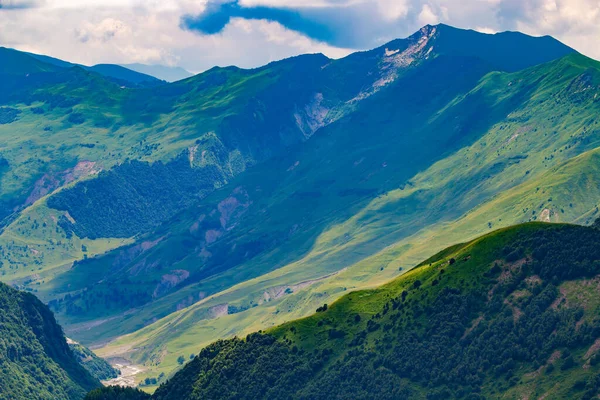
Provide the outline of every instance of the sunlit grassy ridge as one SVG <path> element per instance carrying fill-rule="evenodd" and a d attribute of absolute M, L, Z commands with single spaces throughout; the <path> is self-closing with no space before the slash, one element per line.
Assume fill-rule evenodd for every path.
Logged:
<path fill-rule="evenodd" d="M 464 103 L 479 93 L 478 99 L 498 97 L 511 106 L 498 123 L 491 126 L 480 139 L 448 156 L 395 188 L 350 208 L 352 216 L 344 220 L 339 217 L 349 203 L 334 194 L 340 180 L 359 181 L 352 162 L 361 158 L 351 153 L 349 161 L 341 162 L 331 183 L 332 201 L 328 201 L 326 189 L 318 200 L 296 199 L 288 194 L 310 186 L 310 168 L 298 177 L 300 183 L 288 184 L 290 189 L 280 189 L 271 198 L 281 202 L 279 215 L 277 203 L 269 206 L 268 213 L 259 213 L 256 218 L 269 218 L 263 225 L 242 219 L 255 236 L 258 230 L 271 231 L 286 210 L 308 208 L 319 217 L 317 227 L 327 227 L 309 240 L 312 226 L 307 224 L 307 233 L 224 273 L 187 287 L 136 313 L 141 320 L 164 312 L 173 304 L 186 304 L 185 298 L 216 286 L 215 292 L 225 288 L 228 282 L 232 287 L 119 340 L 102 350 L 101 354 L 124 353 L 149 366 L 160 365 L 156 371 L 168 372 L 177 366 L 177 356 L 190 353 L 224 336 L 242 335 L 305 315 L 323 303 L 330 302 L 351 289 L 380 285 L 405 271 L 433 253 L 460 240 L 468 240 L 496 228 L 533 220 L 590 223 L 597 215 L 598 191 L 598 134 L 596 93 L 598 83 L 578 85 L 598 78 L 597 64 L 579 55 L 516 74 L 492 74 L 484 78 L 472 93 L 458 98 L 448 108 L 468 109 Z M 378 183 L 366 187 L 385 187 L 385 180 L 398 175 L 397 169 L 388 175 L 386 169 L 395 167 L 390 161 Z M 318 164 L 298 158 L 300 165 L 317 165 L 314 175 L 327 180 L 327 170 Z M 266 275 L 247 278 L 261 269 L 267 271 Z M 243 240 L 233 231 L 232 242 Z M 123 319 L 126 324 L 136 321 L 136 317 Z M 184 219 L 181 226 L 189 227 L 191 223 Z M 282 267 L 268 272 L 274 266 Z"/>
<path fill-rule="evenodd" d="M 529 223 L 496 231 L 464 244 L 454 246 L 429 259 L 401 277 L 376 289 L 356 291 L 348 294 L 309 317 L 290 322 L 265 332 L 268 336 L 252 334 L 245 339 L 220 341 L 208 347 L 155 393 L 155 399 L 227 398 L 236 392 L 249 399 L 270 398 L 381 398 L 505 398 L 542 397 L 550 399 L 572 398 L 591 399 L 600 392 L 600 359 L 597 336 L 600 323 L 596 302 L 588 301 L 590 290 L 598 290 L 597 245 L 600 235 L 596 229 L 556 224 Z"/>
<path fill-rule="evenodd" d="M 219 67 L 190 79 L 152 89 L 133 90 L 106 83 L 101 77 L 80 69 L 66 70 L 50 77 L 43 71 L 1 100 L 18 112 L 15 120 L 0 126 L 0 136 L 8 139 L 0 151 L 0 180 L 7 225 L 0 242 L 5 259 L 2 278 L 33 290 L 52 305 L 70 335 L 86 343 L 100 343 L 137 330 L 98 352 L 125 355 L 150 367 L 147 375 L 173 371 L 180 358 L 217 339 L 270 326 L 301 316 L 355 288 L 371 287 L 389 280 L 445 246 L 509 223 L 545 217 L 544 208 L 535 215 L 528 210 L 501 219 L 488 211 L 475 221 L 466 222 L 471 212 L 515 188 L 537 180 L 554 167 L 597 146 L 598 64 L 580 55 L 561 57 L 573 51 L 550 38 L 532 38 L 517 34 L 486 35 L 440 26 L 426 27 L 413 37 L 334 61 L 320 55 L 296 57 L 253 70 Z M 580 217 L 593 200 L 588 198 L 565 210 L 565 220 Z M 449 223 L 462 220 L 464 230 L 451 231 Z M 197 180 L 198 171 L 211 172 Z"/>

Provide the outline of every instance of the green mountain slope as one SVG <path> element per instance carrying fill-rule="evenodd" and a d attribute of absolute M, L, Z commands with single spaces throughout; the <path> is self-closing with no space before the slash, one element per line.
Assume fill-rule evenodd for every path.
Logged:
<path fill-rule="evenodd" d="M 163 240 L 123 264 L 123 275 L 138 282 L 152 282 L 150 273 L 178 275 L 151 266 L 173 265 L 173 271 L 193 271 L 203 265 L 208 276 L 213 256 L 220 266 L 229 261 L 232 268 L 201 279 L 198 283 L 181 278 L 170 294 L 118 318 L 120 331 L 139 329 L 145 322 L 196 303 L 100 350 L 101 354 L 124 354 L 145 365 L 166 373 L 177 367 L 177 358 L 195 351 L 220 337 L 241 335 L 304 315 L 324 302 L 331 302 L 350 288 L 375 286 L 386 282 L 424 258 L 458 240 L 469 240 L 494 228 L 532 220 L 592 222 L 598 202 L 597 148 L 597 63 L 578 55 L 516 74 L 493 74 L 486 77 L 472 94 L 459 98 L 449 120 L 468 111 L 477 92 L 479 98 L 504 98 L 497 109 L 502 119 L 485 131 L 481 138 L 405 181 L 393 161 L 384 168 L 386 150 L 400 158 L 401 151 L 390 143 L 371 149 L 373 134 L 354 141 L 361 154 L 336 154 L 329 162 L 331 173 L 315 160 L 323 154 L 334 154 L 327 146 L 312 159 L 294 155 L 290 158 L 301 162 L 294 171 L 287 170 L 296 163 L 282 160 L 267 163 L 263 171 L 279 172 L 288 179 L 271 191 L 260 179 L 259 167 L 253 179 L 251 170 L 235 186 L 247 190 L 223 193 L 211 207 L 201 208 L 156 235 Z M 207 231 L 219 231 L 218 224 L 207 217 L 221 218 L 219 204 L 233 203 L 234 198 L 239 207 L 229 214 L 232 227 L 214 242 L 204 246 Z M 240 258 L 232 250 L 258 237 L 269 244 L 260 253 Z M 72 276 L 82 277 L 87 271 L 112 267 L 119 258 L 93 261 Z M 108 323 L 89 331 L 79 329 L 78 334 L 92 341 L 105 329 L 108 336 L 120 332 Z M 355 198 L 340 195 L 340 191 L 358 183 L 360 190 L 376 188 L 382 192 Z M 362 170 L 353 164 L 364 156 L 373 163 Z M 143 280 L 128 272 L 135 267 L 145 269 Z M 319 193 L 319 197 L 297 197 L 298 191 Z M 304 147 L 323 145 L 317 136 Z M 321 179 L 329 179 L 326 187 L 316 185 Z M 484 113 L 479 109 L 473 113 L 480 121 Z M 229 257 L 214 256 L 225 250 Z M 260 185 L 260 193 L 248 190 Z M 287 210 L 296 210 L 293 218 Z"/>
<path fill-rule="evenodd" d="M 0 399 L 82 399 L 89 390 L 100 386 L 100 382 L 94 378 L 78 363 L 67 344 L 61 328 L 56 322 L 52 313 L 33 295 L 20 292 L 0 283 Z"/>
<path fill-rule="evenodd" d="M 413 398 L 417 399 L 500 398 L 592 399 L 600 394 L 600 324 L 597 292 L 600 273 L 600 230 L 576 226 L 531 223 L 494 232 L 466 244 L 454 246 L 433 257 L 402 277 L 377 289 L 349 293 L 332 305 L 320 307 L 315 315 L 246 338 L 220 341 L 206 348 L 153 395 L 155 399 L 295 398 L 310 399 L 330 398 L 375 399 Z"/>
<path fill-rule="evenodd" d="M 349 137 L 349 129 L 344 129 L 314 138 L 288 158 L 274 160 L 249 172 L 232 184 L 240 190 L 223 193 L 210 205 L 191 212 L 178 222 L 158 231 L 156 238 L 166 238 L 121 266 L 125 272 L 135 265 L 174 265 L 173 269 L 189 271 L 200 266 L 205 270 L 203 284 L 182 293 L 181 300 L 169 298 L 171 304 L 178 303 L 195 291 L 210 290 L 211 265 L 219 265 L 223 269 L 223 257 L 214 256 L 225 251 L 227 263 L 236 269 L 236 278 L 239 282 L 293 262 L 299 257 L 304 262 L 294 265 L 301 275 L 282 280 L 280 285 L 291 285 L 312 280 L 340 270 L 440 220 L 451 221 L 499 193 L 537 176 L 550 166 L 596 146 L 598 138 L 593 134 L 566 152 L 560 152 L 549 164 L 543 160 L 548 151 L 552 152 L 563 140 L 566 147 L 574 143 L 572 127 L 560 130 L 560 139 L 545 137 L 543 132 L 555 124 L 545 121 L 546 110 L 556 107 L 552 90 L 567 90 L 571 82 L 586 71 L 587 60 L 579 57 L 573 66 L 569 59 L 542 68 L 552 72 L 545 81 L 529 83 L 541 75 L 539 68 L 515 76 L 494 74 L 488 77 L 469 95 L 459 98 L 453 107 L 442 106 L 442 114 L 415 135 L 430 145 L 424 150 L 411 137 L 394 136 L 395 123 L 390 123 L 389 132 L 381 131 L 381 123 Z M 483 137 L 457 153 L 445 154 L 438 149 L 459 147 L 469 143 L 452 137 L 457 125 L 447 125 L 459 115 L 466 125 L 478 119 L 483 126 L 481 115 L 500 115 L 497 122 L 489 121 L 490 127 L 474 127 L 466 131 Z M 523 129 L 524 112 L 534 119 L 530 123 L 546 124 L 548 128 L 537 128 L 542 133 L 531 132 L 530 139 L 517 139 L 512 146 L 505 146 L 511 137 Z M 567 117 L 582 129 L 594 115 L 594 108 L 581 107 L 581 115 Z M 486 97 L 490 98 L 490 110 L 472 109 L 472 104 Z M 410 107 L 405 114 L 394 110 L 394 120 L 409 125 Z M 221 210 L 227 202 L 233 205 L 226 215 L 227 225 L 220 227 Z M 449 158 L 415 176 L 420 167 L 445 156 Z M 449 139 L 435 145 L 423 132 L 440 140 L 447 131 Z M 499 87 L 511 90 L 496 105 Z M 381 110 L 387 99 L 381 93 L 382 102 L 374 102 L 373 109 Z M 269 170 L 272 186 L 260 181 Z M 350 151 L 332 156 L 336 148 L 344 148 Z M 521 86 L 509 86 L 512 79 L 523 81 Z M 260 253 L 245 256 L 248 246 Z M 98 264 L 90 261 L 88 269 L 99 270 Z M 453 198 L 461 199 L 443 207 L 439 206 Z M 214 242 L 206 243 L 207 235 L 216 235 Z M 328 169 L 323 168 L 318 160 L 328 160 Z M 259 298 L 267 287 L 262 286 L 255 295 Z M 480 233 L 488 228 L 486 222 L 478 227 Z M 442 169 L 456 172 L 445 176 L 441 174 Z M 251 303 L 234 305 L 244 310 Z M 571 101 L 564 101 L 564 109 L 570 109 Z M 104 265 L 113 265 L 115 254 Z M 262 238 L 258 246 L 254 246 L 256 238 Z M 296 210 L 295 215 L 289 216 L 289 209 Z M 571 73 L 564 74 L 565 64 Z M 428 121 L 431 113 L 421 117 Z M 213 256 L 208 258 L 202 247 Z M 246 239 L 249 245 L 240 248 Z M 236 242 L 238 251 L 231 251 Z"/>
<path fill-rule="evenodd" d="M 234 174 L 251 164 L 278 153 L 284 147 L 310 136 L 314 131 L 353 110 L 360 101 L 392 83 L 407 67 L 419 65 L 425 60 L 457 51 L 446 43 L 456 40 L 470 42 L 474 34 L 478 39 L 475 45 L 459 51 L 460 57 L 472 57 L 484 47 L 506 52 L 506 43 L 511 43 L 519 54 L 520 66 L 527 66 L 557 58 L 573 51 L 569 48 L 548 38 L 535 39 L 524 36 L 514 40 L 507 34 L 489 36 L 441 26 L 425 28 L 411 38 L 392 42 L 387 47 L 361 53 L 333 62 L 322 56 L 306 56 L 280 62 L 253 71 L 245 71 L 234 68 L 214 69 L 191 79 L 150 90 L 126 90 L 71 68 L 53 73 L 24 78 L 13 83 L 14 89 L 4 93 L 6 103 L 20 112 L 21 117 L 5 128 L 11 132 L 19 132 L 30 153 L 41 155 L 38 159 L 20 160 L 10 156 L 17 143 L 7 145 L 3 150 L 3 157 L 17 181 L 8 180 L 4 197 L 13 197 L 10 207 L 39 198 L 38 191 L 50 192 L 62 183 L 61 175 L 69 168 L 49 172 L 43 158 L 57 153 L 53 143 L 59 142 L 69 151 L 57 160 L 73 169 L 77 164 L 76 160 L 93 162 L 105 170 L 127 159 L 160 160 L 169 161 L 192 147 L 209 165 L 214 158 L 219 167 Z M 477 58 L 491 69 L 510 70 L 516 67 L 508 62 L 483 54 Z M 37 128 L 44 128 L 42 136 L 57 140 L 50 143 L 29 137 Z M 523 52 L 533 40 L 543 49 L 538 52 Z M 50 133 L 54 131 L 68 132 L 75 141 Z M 69 148 L 77 144 L 85 146 L 79 152 Z M 26 172 L 17 169 L 28 160 Z M 432 46 L 439 50 L 431 52 Z"/>
<path fill-rule="evenodd" d="M 66 340 L 73 354 L 80 364 L 95 378 L 101 381 L 105 381 L 119 377 L 119 371 L 111 366 L 107 361 L 97 356 L 90 350 L 78 343 L 71 340 Z"/>
<path fill-rule="evenodd" d="M 153 89 L 126 89 L 97 75 L 77 68 L 61 69 L 51 73 L 43 73 L 17 78 L 10 76 L 6 83 L 10 88 L 2 93 L 3 110 L 13 110 L 18 116 L 1 125 L 0 136 L 7 138 L 1 150 L 6 170 L 2 174 L 4 215 L 8 215 L 12 209 L 27 206 L 44 195 L 81 177 L 72 173 L 87 165 L 95 165 L 82 173 L 85 177 L 130 160 L 170 162 L 185 153 L 186 158 L 198 151 L 196 166 L 216 165 L 225 178 L 244 170 L 247 166 L 273 154 L 279 149 L 304 138 L 305 134 L 297 128 L 293 113 L 297 103 L 302 105 L 310 100 L 302 95 L 305 88 L 285 86 L 291 76 L 301 76 L 307 70 L 320 68 L 327 58 L 306 56 L 297 60 L 272 65 L 259 70 L 245 71 L 234 68 L 212 70 L 191 80 Z M 289 91 L 292 96 L 287 104 L 274 103 L 281 91 Z M 279 111 L 286 111 L 285 121 L 280 121 Z M 215 180 L 214 185 L 218 186 L 223 183 Z M 241 124 L 249 119 L 255 122 Z M 283 80 L 284 86 L 276 85 Z M 266 114 L 264 119 L 258 112 Z M 258 138 L 253 132 L 261 133 Z"/>
<path fill-rule="evenodd" d="M 316 68 L 327 58 L 308 56 L 294 62 L 285 62 L 254 71 L 244 71 L 233 68 L 212 70 L 190 81 L 151 91 L 122 89 L 96 75 L 77 69 L 62 70 L 50 76 L 44 75 L 37 80 L 15 83 L 15 89 L 7 95 L 8 106 L 1 109 L 11 119 L 5 124 L 0 124 L 0 136 L 6 139 L 1 149 L 0 182 L 2 189 L 0 208 L 6 229 L 0 239 L 2 251 L 6 254 L 3 273 L 18 277 L 67 267 L 72 261 L 94 253 L 81 251 L 83 247 L 103 252 L 140 233 L 226 183 L 233 176 L 310 134 L 310 129 L 301 132 L 293 115 L 297 102 L 306 101 L 299 94 L 284 104 L 277 100 L 281 91 L 296 93 L 304 88 L 277 85 L 279 81 L 287 82 L 290 76 L 302 76 L 305 69 Z M 71 235 L 68 216 L 62 211 L 47 208 L 44 196 L 80 180 L 93 178 L 104 170 L 108 180 L 126 181 L 124 186 L 114 188 L 114 204 L 119 204 L 119 214 L 107 221 L 103 213 L 106 209 L 103 180 L 93 184 L 99 191 L 90 191 L 88 204 L 92 212 L 72 213 L 78 218 L 77 233 L 91 235 L 90 239 Z M 167 184 L 176 186 L 167 203 L 160 205 L 153 201 L 155 190 Z M 127 159 L 142 161 L 132 177 Z M 94 225 L 101 220 L 107 230 L 95 232 Z M 131 179 L 137 180 L 140 185 L 129 185 Z M 158 159 L 163 164 L 149 165 Z M 173 175 L 182 177 L 179 181 L 173 180 Z M 55 206 L 69 203 L 58 201 Z M 148 206 L 140 210 L 139 203 Z M 260 136 L 249 134 L 260 131 Z M 119 235 L 121 240 L 110 240 Z M 249 117 L 255 123 L 246 123 Z"/>
<path fill-rule="evenodd" d="M 456 219 L 502 192 L 537 177 L 551 167 L 595 147 L 597 139 L 593 130 L 581 141 L 571 138 L 594 116 L 597 65 L 578 54 L 541 66 L 521 70 L 574 52 L 555 40 L 514 34 L 486 35 L 441 26 L 427 27 L 411 37 L 335 61 L 320 55 L 296 57 L 253 70 L 218 68 L 174 84 L 144 90 L 124 89 L 79 68 L 41 76 L 32 82 L 24 80 L 2 100 L 19 115 L 0 127 L 0 137 L 10 138 L 0 150 L 4 161 L 0 168 L 6 227 L 0 236 L 0 250 L 3 256 L 2 279 L 36 292 L 56 310 L 71 336 L 86 343 L 101 342 L 158 322 L 119 342 L 136 361 L 171 371 L 180 355 L 198 351 L 199 344 L 189 338 L 200 336 L 205 344 L 224 336 L 254 330 L 306 314 L 320 302 L 341 296 L 347 288 L 370 286 L 391 279 L 433 249 L 399 263 L 397 254 L 381 263 L 382 251 L 441 223 Z M 489 230 L 487 223 L 472 230 L 470 235 Z M 553 155 L 559 143 L 571 148 Z M 548 121 L 548 112 L 564 112 Z M 557 138 L 541 136 L 556 129 Z M 404 242 L 405 251 L 418 243 Z"/>
<path fill-rule="evenodd" d="M 68 68 L 79 67 L 99 74 L 117 83 L 130 87 L 155 87 L 165 83 L 160 79 L 148 74 L 130 69 L 125 66 L 110 64 L 100 64 L 92 66 L 87 66 L 75 64 L 48 56 L 29 53 L 26 54 L 44 63 L 63 68 Z"/>
<path fill-rule="evenodd" d="M 57 71 L 58 67 L 57 65 L 50 64 L 34 58 L 25 53 L 4 47 L 0 47 L 0 72 L 3 81 L 6 77 L 6 75 L 17 75 L 21 76 L 34 73 Z"/>
<path fill-rule="evenodd" d="M 150 398 L 150 395 L 138 389 L 127 387 L 112 386 L 107 388 L 96 389 L 87 394 L 84 400 L 146 400 Z"/>

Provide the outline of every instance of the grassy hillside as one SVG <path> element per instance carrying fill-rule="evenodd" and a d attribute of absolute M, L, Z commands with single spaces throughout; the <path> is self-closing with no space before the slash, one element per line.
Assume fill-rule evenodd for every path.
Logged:
<path fill-rule="evenodd" d="M 521 185 L 500 195 L 456 220 L 426 228 L 414 235 L 400 241 L 334 275 L 299 285 L 285 282 L 296 282 L 293 274 L 301 273 L 291 268 L 277 271 L 247 282 L 167 317 L 134 334 L 123 337 L 105 348 L 98 350 L 102 355 L 124 354 L 149 367 L 148 375 L 156 377 L 160 372 L 167 373 L 177 367 L 176 358 L 199 350 L 219 338 L 246 335 L 254 331 L 306 315 L 325 302 L 330 303 L 350 289 L 365 287 L 374 287 L 385 283 L 395 275 L 403 274 L 421 259 L 452 244 L 458 238 L 469 240 L 487 231 L 514 223 L 533 219 L 529 212 L 524 213 L 523 209 L 543 211 L 546 207 L 553 211 L 547 215 L 553 221 L 577 221 L 588 224 L 598 213 L 596 206 L 600 194 L 596 193 L 594 188 L 600 187 L 598 169 L 600 165 L 598 151 L 594 150 L 568 162 L 562 167 L 549 171 L 538 179 Z M 235 304 L 236 299 L 252 299 L 266 293 L 273 293 L 272 299 L 242 312 L 217 315 L 218 305 L 230 301 Z M 547 205 L 547 200 L 552 196 L 555 205 Z M 280 288 L 269 290 L 259 290 L 266 287 Z M 491 220 L 494 228 L 488 228 Z"/>
<path fill-rule="evenodd" d="M 215 69 L 190 80 L 153 89 L 124 89 L 98 75 L 78 68 L 62 69 L 55 72 L 34 74 L 24 78 L 8 77 L 13 88 L 3 93 L 4 111 L 13 109 L 16 116 L 0 125 L 0 136 L 6 139 L 0 149 L 6 169 L 0 176 L 3 188 L 1 201 L 5 204 L 4 216 L 9 214 L 9 208 L 28 206 L 42 196 L 83 176 L 95 175 L 127 160 L 153 161 L 160 160 L 168 162 L 183 153 L 190 159 L 191 166 L 217 165 L 227 177 L 244 170 L 246 166 L 272 154 L 278 147 L 301 139 L 305 135 L 291 125 L 287 136 L 279 131 L 278 114 L 268 108 L 291 105 L 262 103 L 260 93 L 271 97 L 270 90 L 287 90 L 273 87 L 280 79 L 286 80 L 307 68 L 319 68 L 327 58 L 319 58 L 312 62 L 310 56 L 305 62 L 280 64 L 258 70 Z M 239 131 L 240 120 L 257 119 L 253 114 L 263 107 L 268 116 L 244 127 L 261 131 L 264 126 L 275 125 L 261 138 Z M 289 101 L 301 104 L 309 101 L 298 94 Z M 291 109 L 288 124 L 294 125 Z M 250 98 L 260 102 L 252 105 Z M 196 151 L 198 158 L 193 162 Z"/>
<path fill-rule="evenodd" d="M 77 179 L 77 171 L 85 176 L 97 174 L 129 159 L 168 162 L 185 153 L 192 167 L 216 166 L 221 172 L 213 177 L 216 188 L 247 167 L 279 153 L 288 146 L 311 136 L 316 130 L 355 110 L 362 101 L 392 83 L 409 67 L 415 67 L 430 59 L 456 53 L 461 57 L 477 57 L 484 69 L 510 70 L 557 58 L 573 51 L 555 40 L 525 37 L 513 38 L 508 34 L 489 36 L 441 26 L 426 28 L 408 39 L 395 41 L 382 48 L 333 61 L 319 55 L 298 57 L 247 72 L 236 68 L 216 68 L 193 78 L 152 89 L 125 89 L 95 74 L 76 68 L 65 68 L 24 53 L 6 50 L 12 57 L 6 65 L 40 65 L 46 68 L 28 68 L 37 73 L 24 76 L 14 74 L 6 77 L 8 87 L 1 99 L 8 113 L 19 115 L 0 127 L 0 136 L 8 139 L 0 150 L 6 170 L 0 177 L 3 189 L 0 200 L 4 208 L 0 216 L 9 216 L 12 210 L 28 206 L 43 195 Z M 519 65 L 483 53 L 481 48 L 498 48 L 499 53 L 507 53 L 506 44 L 511 43 L 519 54 Z M 458 52 L 453 41 L 474 43 Z M 540 52 L 524 52 L 536 40 L 540 46 Z M 59 208 L 69 211 L 76 206 L 62 201 Z M 141 232 L 130 227 L 125 234 L 131 237 Z M 125 207 L 124 212 L 131 216 L 137 215 L 136 210 Z M 95 223 L 93 211 L 89 222 L 78 218 L 77 223 Z M 194 187 L 193 194 L 202 198 L 202 192 Z M 147 180 L 162 178 L 149 173 Z M 140 216 L 152 221 L 152 214 Z M 98 194 L 90 193 L 92 203 Z M 121 200 L 126 206 L 126 191 Z M 179 210 L 189 204 L 185 203 L 174 209 Z M 112 222 L 119 224 L 123 218 Z"/>
<path fill-rule="evenodd" d="M 0 235 L 2 279 L 32 290 L 50 303 L 74 339 L 98 343 L 155 324 L 113 344 L 150 368 L 150 373 L 171 372 L 180 356 L 199 351 L 198 335 L 205 343 L 305 315 L 320 302 L 339 297 L 349 288 L 370 286 L 391 279 L 433 250 L 425 247 L 400 263 L 399 259 L 420 243 L 406 240 L 461 216 L 500 193 L 541 176 L 546 170 L 597 146 L 594 124 L 597 65 L 578 54 L 552 63 L 522 70 L 574 52 L 555 40 L 514 34 L 484 35 L 443 26 L 427 27 L 409 38 L 339 60 L 330 60 L 321 55 L 300 56 L 253 70 L 221 67 L 173 84 L 143 90 L 123 88 L 91 72 L 75 68 L 20 77 L 1 98 L 7 123 L 0 126 L 0 137 L 8 138 L 0 148 L 0 180 L 5 228 Z M 403 248 L 402 254 L 386 252 L 394 244 Z M 490 230 L 487 222 L 468 234 Z"/>
<path fill-rule="evenodd" d="M 378 289 L 350 293 L 331 305 L 319 307 L 315 316 L 288 323 L 264 333 L 253 334 L 244 339 L 220 341 L 210 346 L 155 392 L 154 399 L 239 398 L 247 399 L 274 398 L 370 398 L 382 399 L 393 398 L 437 399 L 462 398 L 501 398 L 592 399 L 600 394 L 600 322 L 597 298 L 600 254 L 600 231 L 577 226 L 531 223 L 494 232 L 467 244 L 454 246 L 433 257 L 402 277 Z"/>
<path fill-rule="evenodd" d="M 106 323 L 88 332 L 83 324 L 73 326 L 83 338 L 94 341 L 101 337 L 139 329 L 145 322 L 196 303 L 102 349 L 101 354 L 124 354 L 156 370 L 155 375 L 177 368 L 177 357 L 188 354 L 221 337 L 240 335 L 305 315 L 322 302 L 330 302 L 352 288 L 377 286 L 408 270 L 420 260 L 458 240 L 468 240 L 496 228 L 531 220 L 592 221 L 598 200 L 596 148 L 598 144 L 596 82 L 582 93 L 576 84 L 587 76 L 598 79 L 597 63 L 583 57 L 577 56 L 514 74 L 489 74 L 470 92 L 455 99 L 437 115 L 430 127 L 437 138 L 457 125 L 442 128 L 459 115 L 466 126 L 478 120 L 483 126 L 465 132 L 483 132 L 480 138 L 450 154 L 439 154 L 441 160 L 413 176 L 410 167 L 419 168 L 418 161 L 408 162 L 425 154 L 401 142 L 404 138 L 388 134 L 385 141 L 374 136 L 381 125 L 365 134 L 348 137 L 348 129 L 313 138 L 289 158 L 300 162 L 294 170 L 287 170 L 296 163 L 277 159 L 251 171 L 231 184 L 240 189 L 220 194 L 211 206 L 195 210 L 156 234 L 161 241 L 122 264 L 124 273 L 143 266 L 150 291 L 160 282 L 147 273 L 174 274 L 151 265 L 173 265 L 172 270 L 191 272 L 174 287 L 174 292 L 119 318 L 119 330 Z M 85 268 L 96 271 L 112 266 L 119 256 L 89 262 Z M 271 177 L 283 176 L 269 186 L 259 178 L 269 170 Z M 208 231 L 223 232 L 213 243 L 205 244 Z M 498 116 L 498 122 L 484 125 L 482 115 Z M 471 109 L 484 98 L 489 110 Z M 231 219 L 224 229 L 218 225 L 222 214 Z M 237 204 L 224 215 L 222 204 Z M 192 270 L 203 274 L 195 284 Z M 335 153 L 336 146 L 354 151 Z M 85 267 L 77 274 L 72 270 L 71 276 L 84 276 Z M 352 197 L 343 192 L 353 188 Z M 410 121 L 401 114 L 404 124 Z"/>
<path fill-rule="evenodd" d="M 82 399 L 89 390 L 100 386 L 100 382 L 94 378 L 79 364 L 67 344 L 61 328 L 56 322 L 52 313 L 33 295 L 20 292 L 0 283 L 0 383 L 0 399 L 66 399 L 71 400 Z"/>
<path fill-rule="evenodd" d="M 113 82 L 128 87 L 155 87 L 164 84 L 165 82 L 151 75 L 122 66 L 111 64 L 100 64 L 89 67 L 83 65 L 75 64 L 48 56 L 30 53 L 24 53 L 23 56 L 27 56 L 56 67 L 63 68 L 72 68 L 77 67 L 99 74 Z M 15 70 L 23 69 L 20 64 Z"/>
<path fill-rule="evenodd" d="M 75 68 L 37 74 L 36 79 L 7 77 L 11 89 L 3 93 L 6 106 L 0 109 L 0 136 L 4 139 L 0 148 L 0 216 L 4 226 L 0 233 L 0 251 L 4 254 L 2 272 L 5 281 L 20 280 L 43 284 L 45 277 L 69 268 L 72 262 L 119 246 L 211 192 L 248 167 L 311 135 L 313 126 L 301 130 L 295 124 L 311 119 L 300 114 L 294 119 L 295 106 L 308 100 L 301 95 L 306 88 L 290 81 L 291 76 L 306 82 L 304 74 L 328 61 L 324 56 L 308 56 L 251 71 L 218 68 L 184 82 L 152 90 L 124 89 L 94 74 Z M 292 94 L 287 104 L 277 100 L 283 91 Z M 163 203 L 156 203 L 154 193 L 163 193 Z M 86 192 L 87 202 L 79 202 L 82 190 Z M 72 190 L 55 193 L 59 189 L 74 186 Z M 106 194 L 106 187 L 111 188 L 112 197 Z M 40 61 L 29 59 L 36 66 Z M 169 184 L 173 189 L 162 190 Z"/>

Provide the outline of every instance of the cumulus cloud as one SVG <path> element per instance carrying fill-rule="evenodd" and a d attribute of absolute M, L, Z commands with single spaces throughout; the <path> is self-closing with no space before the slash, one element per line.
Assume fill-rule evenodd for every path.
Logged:
<path fill-rule="evenodd" d="M 112 18 L 105 18 L 97 24 L 93 24 L 89 22 L 85 22 L 83 27 L 75 29 L 74 33 L 78 40 L 85 43 L 91 40 L 106 42 L 118 36 L 127 37 L 131 35 L 131 27 L 121 20 Z"/>
<path fill-rule="evenodd" d="M 407 0 L 371 0 L 353 1 L 333 0 L 318 2 L 292 2 L 274 5 L 267 2 L 232 0 L 209 0 L 203 12 L 197 15 L 189 14 L 182 16 L 181 27 L 205 35 L 220 34 L 233 19 L 260 20 L 275 22 L 290 30 L 297 32 L 311 39 L 337 47 L 354 48 L 362 48 L 370 46 L 377 42 L 373 39 L 397 31 L 399 27 L 397 23 L 400 18 L 406 17 L 410 10 Z"/>
<path fill-rule="evenodd" d="M 269 62 L 303 53 L 322 52 L 332 57 L 341 57 L 354 50 L 334 47 L 311 39 L 288 29 L 277 23 L 264 20 L 233 19 L 218 36 L 201 36 L 180 28 L 180 19 L 190 8 L 181 9 L 181 4 L 172 3 L 168 8 L 163 2 L 163 8 L 148 7 L 144 5 L 81 8 L 72 6 L 48 7 L 41 9 L 0 10 L 0 45 L 34 53 L 45 54 L 70 61 L 87 65 L 102 63 L 138 63 L 181 66 L 193 72 L 200 72 L 214 66 L 236 65 L 248 68 L 259 66 Z M 191 9 L 198 4 L 190 4 Z"/>
<path fill-rule="evenodd" d="M 187 14 L 182 19 L 181 27 L 206 35 L 219 34 L 233 19 L 266 20 L 279 23 L 286 28 L 297 32 L 314 40 L 338 47 L 367 48 L 399 36 L 406 35 L 423 25 L 443 23 L 490 32 L 506 30 L 518 30 L 537 35 L 554 35 L 588 54 L 600 56 L 600 52 L 592 39 L 600 36 L 600 1 L 594 0 L 380 0 L 208 0 L 203 11 L 196 14 Z"/>
<path fill-rule="evenodd" d="M 200 71 L 215 65 L 238 65 L 244 67 L 255 67 L 277 59 L 308 52 L 322 52 L 331 57 L 340 57 L 352 51 L 376 47 L 398 37 L 406 37 L 426 24 L 442 23 L 489 33 L 507 30 L 518 30 L 535 35 L 552 35 L 587 55 L 600 59 L 600 48 L 597 44 L 600 33 L 600 2 L 596 0 L 77 0 L 0 0 L 0 45 L 46 54 L 76 62 L 90 64 L 105 62 L 120 63 L 138 62 L 156 64 L 178 65 L 193 71 Z"/>
<path fill-rule="evenodd" d="M 438 15 L 434 12 L 432 8 L 429 4 L 424 4 L 421 11 L 419 14 L 418 19 L 420 23 L 424 25 L 429 25 L 427 24 L 433 25 L 439 23 L 440 19 Z"/>
<path fill-rule="evenodd" d="M 213 34 L 220 33 L 228 25 L 232 18 L 239 18 L 251 20 L 264 20 L 276 22 L 287 28 L 301 33 L 316 40 L 326 42 L 336 42 L 336 32 L 320 20 L 330 15 L 330 8 L 280 8 L 265 6 L 255 6 L 245 7 L 240 4 L 239 0 L 216 0 L 208 3 L 204 12 L 198 16 L 187 15 L 182 18 L 182 27 L 192 30 L 196 30 L 205 34 Z"/>

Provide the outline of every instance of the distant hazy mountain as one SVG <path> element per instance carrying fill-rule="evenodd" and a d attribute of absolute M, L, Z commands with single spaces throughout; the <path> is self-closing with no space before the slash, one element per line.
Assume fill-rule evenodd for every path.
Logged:
<path fill-rule="evenodd" d="M 169 82 L 173 82 L 188 78 L 194 75 L 186 70 L 180 67 L 170 67 L 162 65 L 149 65 L 137 63 L 133 64 L 122 64 L 122 66 L 131 70 L 150 75 L 162 80 Z"/>
<path fill-rule="evenodd" d="M 30 53 L 23 53 L 47 64 L 63 68 L 71 68 L 77 66 L 89 71 L 92 71 L 108 78 L 111 78 L 117 82 L 128 86 L 132 84 L 136 86 L 147 87 L 157 86 L 163 84 L 162 80 L 158 79 L 153 76 L 132 70 L 122 66 L 113 64 L 100 64 L 92 66 L 85 66 L 80 64 L 76 64 L 65 61 L 49 56 Z"/>

